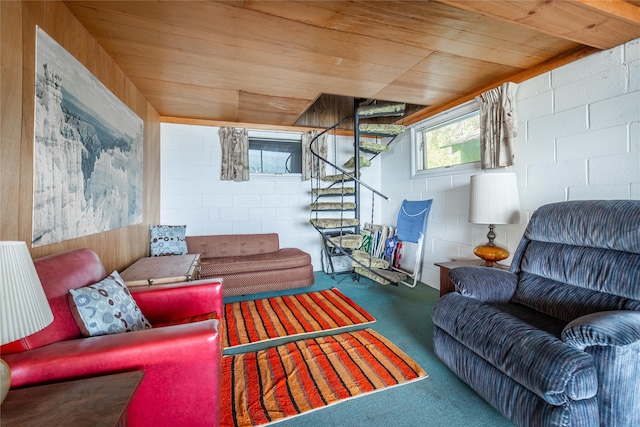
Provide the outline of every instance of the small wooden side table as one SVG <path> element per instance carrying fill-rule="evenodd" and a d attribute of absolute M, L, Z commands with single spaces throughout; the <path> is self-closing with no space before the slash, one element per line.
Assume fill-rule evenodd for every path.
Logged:
<path fill-rule="evenodd" d="M 142 258 L 120 273 L 123 280 L 128 287 L 174 283 L 199 279 L 201 266 L 200 261 L 200 254 L 188 254 L 186 255 L 176 255 Z"/>
<path fill-rule="evenodd" d="M 450 280 L 448 274 L 450 270 L 458 267 L 469 266 L 481 266 L 484 261 L 479 259 L 474 259 L 470 260 L 456 260 L 448 262 L 435 263 L 436 266 L 440 267 L 440 297 L 447 293 L 455 291 L 455 286 Z M 507 270 L 509 269 L 509 266 L 502 264 L 497 264 L 499 268 Z"/>
<path fill-rule="evenodd" d="M 111 375 L 102 376 L 13 390 L 10 390 L 0 408 L 0 426 L 5 427 L 55 427 L 59 426 L 88 427 L 126 427 L 128 406 L 144 374 L 142 370 Z"/>

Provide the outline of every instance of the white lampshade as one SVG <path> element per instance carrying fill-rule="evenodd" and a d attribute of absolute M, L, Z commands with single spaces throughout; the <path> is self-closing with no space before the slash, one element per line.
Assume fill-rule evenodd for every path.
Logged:
<path fill-rule="evenodd" d="M 511 224 L 520 222 L 520 207 L 516 175 L 515 173 L 490 173 L 471 176 L 470 191 L 469 222 L 477 224 Z"/>
<path fill-rule="evenodd" d="M 17 241 L 1 241 L 0 247 L 0 344 L 5 344 L 23 338 L 41 330 L 53 322 L 54 317 L 37 273 L 32 259 L 25 242 Z"/>

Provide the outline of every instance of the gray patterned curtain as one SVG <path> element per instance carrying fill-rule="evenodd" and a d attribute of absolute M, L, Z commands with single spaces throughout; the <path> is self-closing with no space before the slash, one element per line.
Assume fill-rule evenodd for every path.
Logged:
<path fill-rule="evenodd" d="M 311 154 L 310 144 L 313 139 L 319 132 L 314 130 L 303 133 L 302 138 L 302 180 L 308 180 L 312 178 L 324 178 L 326 173 L 325 170 L 325 163 L 320 161 Z M 313 142 L 313 151 L 324 158 L 327 158 L 327 148 L 326 133 Z"/>
<path fill-rule="evenodd" d="M 238 129 L 231 127 L 221 127 L 219 131 L 220 140 L 222 151 L 221 180 L 245 181 L 249 181 L 249 150 L 248 131 L 245 129 Z"/>
<path fill-rule="evenodd" d="M 475 98 L 480 106 L 480 133 L 481 163 L 482 169 L 489 169 L 514 165 L 515 146 L 517 135 L 516 93 L 518 85 L 511 82 L 507 82 L 496 88 L 483 93 Z"/>

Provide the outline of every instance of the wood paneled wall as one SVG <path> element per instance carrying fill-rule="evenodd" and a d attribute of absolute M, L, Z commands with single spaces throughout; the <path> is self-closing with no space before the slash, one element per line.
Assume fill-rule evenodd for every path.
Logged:
<path fill-rule="evenodd" d="M 142 224 L 118 229 L 31 249 L 31 253 L 34 258 L 82 247 L 89 247 L 99 255 L 108 271 L 123 269 L 139 258 L 148 255 L 149 225 L 159 222 L 160 202 L 160 126 L 159 115 L 94 39 L 71 13 L 64 4 L 58 1 L 2 1 L 0 3 L 0 178 L 0 240 L 21 240 L 31 247 L 33 200 L 33 169 L 36 25 L 40 27 L 75 57 L 113 93 L 139 116 L 144 120 L 144 203 Z"/>

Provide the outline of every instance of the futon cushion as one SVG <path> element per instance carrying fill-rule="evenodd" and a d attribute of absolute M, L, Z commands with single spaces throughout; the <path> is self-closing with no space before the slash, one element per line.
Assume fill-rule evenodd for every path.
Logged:
<path fill-rule="evenodd" d="M 187 236 L 186 240 L 189 253 L 197 253 L 201 254 L 201 259 L 221 257 L 246 256 L 275 252 L 279 250 L 279 237 L 277 233 L 265 233 L 261 234 L 244 234 L 222 235 L 191 236 Z"/>
<path fill-rule="evenodd" d="M 240 273 L 244 273 L 287 269 L 307 266 L 312 262 L 309 254 L 297 248 L 285 248 L 272 252 L 259 254 L 240 256 L 227 256 L 201 259 L 201 274 L 205 277 L 214 277 L 225 275 Z"/>
<path fill-rule="evenodd" d="M 435 325 L 439 327 L 501 371 L 552 405 L 563 405 L 569 399 L 576 400 L 587 399 L 596 395 L 598 385 L 595 366 L 589 355 L 565 343 L 554 334 L 544 330 L 496 307 L 471 298 L 464 297 L 457 293 L 449 293 L 441 298 L 434 310 L 432 316 Z M 536 323 L 552 323 L 544 320 Z M 535 316 L 534 312 L 528 313 Z"/>
<path fill-rule="evenodd" d="M 69 290 L 69 305 L 77 324 L 83 335 L 87 337 L 149 329 L 152 327 L 140 310 L 117 271 L 114 271 L 111 275 L 99 282 L 82 288 Z"/>
<path fill-rule="evenodd" d="M 150 225 L 150 255 L 153 256 L 178 255 L 183 255 L 187 254 L 187 246 L 185 241 L 186 227 L 185 225 L 176 226 L 168 225 Z"/>
<path fill-rule="evenodd" d="M 252 294 L 277 290 L 291 289 L 311 286 L 314 282 L 313 266 L 310 263 L 305 266 L 301 267 L 244 273 L 230 274 L 223 277 L 224 284 L 223 289 L 223 296 L 226 297 L 240 295 Z"/>

